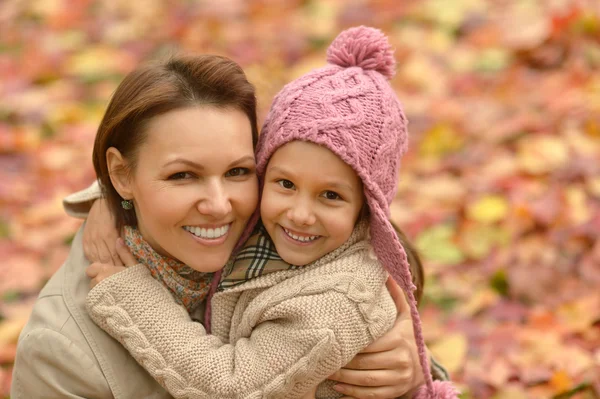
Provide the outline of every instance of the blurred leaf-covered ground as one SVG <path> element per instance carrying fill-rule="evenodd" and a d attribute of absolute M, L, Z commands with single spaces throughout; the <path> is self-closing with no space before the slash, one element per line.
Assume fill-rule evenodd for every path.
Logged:
<path fill-rule="evenodd" d="M 600 197 L 600 2 L 596 0 L 366 0 L 362 1 L 310 0 L 129 1 L 119 0 L 8 0 L 0 2 L 0 280 L 0 397 L 8 394 L 17 338 L 39 289 L 67 257 L 69 241 L 81 222 L 64 215 L 60 200 L 65 194 L 84 187 L 95 178 L 90 158 L 95 130 L 110 95 L 124 75 L 142 61 L 183 51 L 225 54 L 239 62 L 257 87 L 262 119 L 274 94 L 288 81 L 324 63 L 326 46 L 341 29 L 360 24 L 375 25 L 390 35 L 399 65 L 393 83 L 410 119 L 411 151 L 403 160 L 400 187 L 392 215 L 416 243 L 427 263 L 426 301 L 422 309 L 427 340 L 434 354 L 448 367 L 466 399 L 600 398 Z"/>

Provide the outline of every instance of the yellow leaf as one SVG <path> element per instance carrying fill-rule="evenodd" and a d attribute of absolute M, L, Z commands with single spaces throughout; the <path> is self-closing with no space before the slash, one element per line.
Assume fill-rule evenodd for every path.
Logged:
<path fill-rule="evenodd" d="M 503 388 L 492 397 L 492 399 L 531 399 L 521 386 L 515 384 L 515 385 Z"/>
<path fill-rule="evenodd" d="M 451 333 L 429 346 L 429 348 L 434 357 L 451 373 L 457 372 L 462 366 L 464 362 L 468 347 L 467 339 L 464 334 L 458 333 Z"/>
<path fill-rule="evenodd" d="M 29 317 L 21 317 L 19 318 L 10 320 L 6 320 L 0 323 L 0 346 L 4 346 L 10 344 L 16 343 L 19 335 L 22 329 L 25 325 Z"/>
<path fill-rule="evenodd" d="M 421 155 L 426 156 L 439 157 L 448 153 L 455 152 L 462 148 L 464 140 L 458 132 L 449 125 L 441 124 L 443 125 L 438 125 L 427 131 L 420 145 L 419 151 Z"/>
<path fill-rule="evenodd" d="M 504 246 L 510 241 L 510 234 L 506 229 L 501 226 L 497 226 L 489 224 L 474 223 L 472 222 L 464 224 L 460 231 L 460 244 L 466 255 L 473 259 L 482 259 L 488 256 L 491 250 L 499 246 Z"/>
<path fill-rule="evenodd" d="M 488 195 L 481 198 L 467 209 L 467 214 L 469 219 L 482 223 L 494 223 L 503 220 L 507 216 L 509 209 L 509 204 L 503 197 L 496 195 Z"/>
<path fill-rule="evenodd" d="M 588 203 L 586 194 L 584 190 L 578 187 L 570 186 L 565 193 L 567 206 L 569 211 L 570 218 L 573 224 L 582 224 L 588 222 L 592 217 L 592 212 Z"/>
<path fill-rule="evenodd" d="M 484 289 L 477 290 L 474 294 L 470 295 L 468 300 L 461 305 L 458 309 L 458 312 L 463 315 L 472 316 L 482 309 L 490 306 L 496 303 L 498 300 L 499 295 L 496 292 L 489 288 L 482 288 Z"/>
<path fill-rule="evenodd" d="M 434 95 L 440 95 L 447 92 L 447 77 L 431 59 L 421 53 L 414 53 L 406 62 L 402 64 L 398 73 L 400 79 L 408 83 L 409 85 L 417 87 L 424 92 Z"/>
<path fill-rule="evenodd" d="M 417 238 L 415 242 L 417 247 L 424 258 L 446 264 L 457 264 L 464 261 L 464 256 L 460 248 L 452 241 L 455 234 L 455 226 L 448 224 L 441 224 L 443 225 L 434 226 L 422 232 Z"/>
<path fill-rule="evenodd" d="M 572 332 L 584 332 L 590 328 L 598 320 L 600 320 L 600 297 L 596 295 L 591 295 L 586 297 L 582 297 L 572 302 L 562 304 L 556 311 L 558 317 L 562 325 Z"/>
<path fill-rule="evenodd" d="M 518 161 L 522 170 L 528 173 L 535 174 L 544 174 L 563 167 L 569 160 L 569 156 L 567 147 L 565 143 L 561 138 L 548 136 L 539 136 L 535 137 L 527 137 L 519 142 L 518 151 Z"/>
<path fill-rule="evenodd" d="M 569 375 L 563 370 L 557 370 L 552 376 L 550 382 L 551 385 L 554 389 L 556 393 L 561 393 L 567 391 L 573 384 L 573 382 Z"/>

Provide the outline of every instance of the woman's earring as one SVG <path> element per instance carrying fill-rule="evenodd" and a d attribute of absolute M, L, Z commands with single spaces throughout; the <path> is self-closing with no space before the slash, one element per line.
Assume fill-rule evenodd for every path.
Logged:
<path fill-rule="evenodd" d="M 130 210 L 133 209 L 133 204 L 131 200 L 122 200 L 121 203 L 122 208 L 126 210 Z"/>

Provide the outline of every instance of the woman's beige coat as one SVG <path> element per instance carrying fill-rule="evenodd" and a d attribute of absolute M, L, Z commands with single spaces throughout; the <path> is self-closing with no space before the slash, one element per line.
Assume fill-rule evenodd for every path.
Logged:
<path fill-rule="evenodd" d="M 130 355 L 121 345 L 98 327 L 89 317 L 85 308 L 85 300 L 89 290 L 89 280 L 85 274 L 85 270 L 89 263 L 82 252 L 82 227 L 74 239 L 68 259 L 42 290 L 34 306 L 30 319 L 20 335 L 13 374 L 11 399 L 96 398 L 114 398 L 119 399 L 142 398 L 167 398 L 171 397 Z"/>

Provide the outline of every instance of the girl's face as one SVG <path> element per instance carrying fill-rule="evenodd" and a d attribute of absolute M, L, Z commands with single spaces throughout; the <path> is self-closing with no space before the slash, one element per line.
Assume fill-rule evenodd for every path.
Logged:
<path fill-rule="evenodd" d="M 250 122 L 245 114 L 238 110 L 206 106 L 178 109 L 154 118 L 148 125 L 146 142 L 140 146 L 137 165 L 129 176 L 121 176 L 115 180 L 124 181 L 120 189 L 111 173 L 111 178 L 121 196 L 133 200 L 139 228 L 144 238 L 158 253 L 178 260 L 199 271 L 214 272 L 225 265 L 249 218 L 257 206 L 258 191 Z M 107 154 L 111 170 L 111 158 L 118 163 L 119 153 L 113 148 L 113 155 Z"/>
<path fill-rule="evenodd" d="M 304 265 L 312 262 L 341 246 L 351 235 L 363 205 L 363 194 L 361 181 L 352 168 L 327 148 L 309 142 L 293 141 L 279 148 L 271 158 L 267 167 L 263 195 L 261 202 L 261 215 L 263 223 L 274 243 L 278 253 L 286 262 L 295 265 Z"/>

